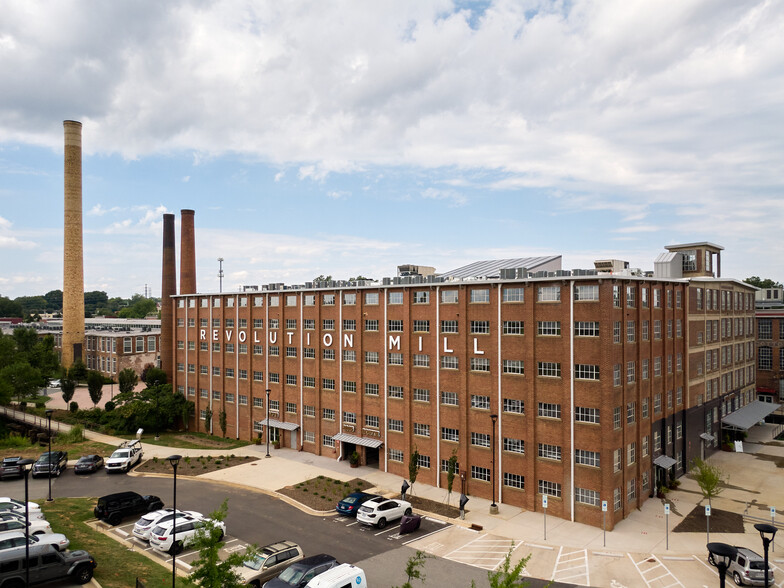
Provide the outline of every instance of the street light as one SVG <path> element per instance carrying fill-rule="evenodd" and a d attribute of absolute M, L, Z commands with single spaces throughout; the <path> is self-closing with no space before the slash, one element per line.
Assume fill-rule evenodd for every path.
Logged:
<path fill-rule="evenodd" d="M 725 543 L 714 542 L 707 544 L 707 548 L 710 554 L 710 562 L 718 567 L 720 582 L 720 588 L 725 588 L 725 578 L 727 569 L 731 561 L 737 555 L 738 549 Z"/>
<path fill-rule="evenodd" d="M 266 458 L 270 458 L 271 456 L 269 452 L 269 411 L 270 397 L 271 389 L 266 389 L 266 423 L 265 427 L 266 445 Z"/>
<path fill-rule="evenodd" d="M 173 479 L 173 514 L 172 537 L 172 588 L 175 588 L 176 576 L 176 554 L 177 550 L 176 545 L 176 516 L 177 511 L 176 506 L 176 495 L 177 473 L 177 469 L 181 456 L 176 454 L 168 457 L 167 459 L 173 467 L 174 478 Z"/>
<path fill-rule="evenodd" d="M 769 575 L 770 573 L 768 565 L 769 549 L 770 544 L 774 540 L 777 529 L 775 526 L 763 523 L 753 525 L 759 532 L 763 542 L 765 570 L 765 581 L 764 586 L 769 586 Z M 767 537 L 766 534 L 770 534 L 770 537 Z"/>
<path fill-rule="evenodd" d="M 223 269 L 222 267 L 224 259 L 224 258 L 221 257 L 217 258 L 217 259 L 219 263 L 219 271 L 218 275 L 219 279 L 219 293 L 222 293 L 222 283 L 224 275 Z"/>
<path fill-rule="evenodd" d="M 26 562 L 29 562 L 29 513 L 28 490 L 28 481 L 29 467 L 35 462 L 31 459 L 24 458 L 18 461 L 17 463 L 22 469 L 24 477 L 25 499 L 25 555 Z M 26 563 L 25 570 L 26 586 L 29 586 L 29 568 Z"/>
<path fill-rule="evenodd" d="M 51 453 L 51 420 L 53 412 L 53 409 L 47 409 L 45 412 L 47 418 L 48 426 L 48 458 L 49 462 L 48 483 L 48 495 L 47 502 L 53 501 L 52 497 L 51 488 L 51 479 L 52 475 L 51 466 L 51 462 L 52 458 Z"/>
<path fill-rule="evenodd" d="M 492 502 L 490 506 L 490 514 L 498 514 L 498 507 L 495 500 L 496 484 L 496 459 L 495 455 L 496 449 L 496 423 L 498 418 L 498 414 L 491 414 L 490 417 L 492 421 Z"/>

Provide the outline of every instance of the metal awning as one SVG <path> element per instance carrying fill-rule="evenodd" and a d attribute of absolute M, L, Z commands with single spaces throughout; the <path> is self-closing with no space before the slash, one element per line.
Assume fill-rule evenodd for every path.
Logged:
<path fill-rule="evenodd" d="M 340 433 L 333 436 L 333 440 L 350 443 L 371 448 L 377 448 L 381 446 L 383 442 L 379 439 L 360 437 L 346 433 Z"/>
<path fill-rule="evenodd" d="M 653 464 L 657 466 L 661 467 L 667 470 L 674 466 L 677 462 L 676 460 L 666 455 L 661 455 L 654 459 Z"/>
<path fill-rule="evenodd" d="M 728 415 L 722 419 L 722 426 L 745 431 L 756 425 L 767 416 L 779 408 L 779 404 L 763 402 L 756 400 Z"/>
<path fill-rule="evenodd" d="M 715 440 L 714 436 L 707 433 L 703 433 L 699 435 L 700 439 L 705 440 L 703 441 L 711 442 Z"/>
<path fill-rule="evenodd" d="M 296 423 L 279 421 L 275 419 L 269 419 L 268 423 L 266 418 L 258 422 L 264 425 L 268 425 L 269 427 L 287 430 L 292 431 L 298 429 L 299 425 Z"/>

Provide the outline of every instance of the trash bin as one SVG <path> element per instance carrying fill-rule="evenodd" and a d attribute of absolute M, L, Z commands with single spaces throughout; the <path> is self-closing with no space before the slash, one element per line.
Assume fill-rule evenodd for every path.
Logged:
<path fill-rule="evenodd" d="M 416 530 L 420 527 L 422 517 L 419 515 L 414 514 L 410 515 L 404 515 L 401 520 L 399 534 L 403 534 L 412 532 Z"/>

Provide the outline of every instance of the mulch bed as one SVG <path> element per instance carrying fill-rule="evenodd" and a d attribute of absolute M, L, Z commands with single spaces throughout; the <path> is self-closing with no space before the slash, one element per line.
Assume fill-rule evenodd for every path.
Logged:
<path fill-rule="evenodd" d="M 185 457 L 180 460 L 177 471 L 178 476 L 182 475 L 189 476 L 195 476 L 259 460 L 258 457 L 242 456 L 235 456 L 228 454 L 223 456 L 191 457 Z M 155 458 L 145 461 L 133 470 L 143 473 L 173 474 L 173 469 L 170 463 L 166 459 Z"/>
<path fill-rule="evenodd" d="M 295 500 L 300 503 L 317 511 L 326 511 L 333 510 L 338 502 L 351 493 L 366 490 L 372 485 L 364 480 L 357 478 L 344 482 L 324 476 L 319 476 L 295 485 L 281 488 L 278 492 Z"/>
<path fill-rule="evenodd" d="M 718 509 L 712 508 L 710 519 L 710 531 L 716 533 L 744 533 L 743 515 Z M 697 506 L 672 530 L 675 532 L 706 532 L 707 528 L 704 510 L 704 506 Z"/>

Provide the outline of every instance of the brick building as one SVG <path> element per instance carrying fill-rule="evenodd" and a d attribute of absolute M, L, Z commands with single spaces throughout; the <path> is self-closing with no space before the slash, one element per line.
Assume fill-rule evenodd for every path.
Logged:
<path fill-rule="evenodd" d="M 269 408 L 268 433 L 284 446 L 345 460 L 356 449 L 365 463 L 407 478 L 409 455 L 419 451 L 420 481 L 446 488 L 445 462 L 455 454 L 467 494 L 491 498 L 531 510 L 541 510 L 541 494 L 549 495 L 548 514 L 598 526 L 602 524 L 601 502 L 607 500 L 609 529 L 647 499 L 667 473 L 683 475 L 690 460 L 718 447 L 720 418 L 745 406 L 755 398 L 754 289 L 738 280 L 720 278 L 720 247 L 707 242 L 672 246 L 656 260 L 654 272 L 631 271 L 624 262 L 597 262 L 598 270 L 528 272 L 526 268 L 496 268 L 495 274 L 473 277 L 406 276 L 375 282 L 312 283 L 301 286 L 268 285 L 260 291 L 173 296 L 172 376 L 175 388 L 195 403 L 194 427 L 216 429 L 220 412 L 226 411 L 229 435 L 247 440 L 263 433 Z"/>

